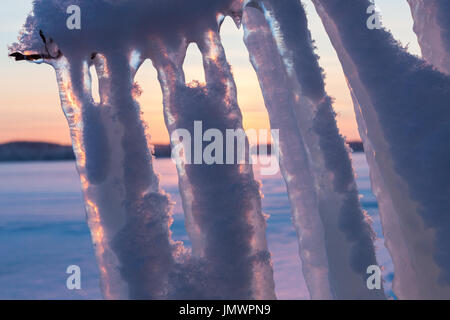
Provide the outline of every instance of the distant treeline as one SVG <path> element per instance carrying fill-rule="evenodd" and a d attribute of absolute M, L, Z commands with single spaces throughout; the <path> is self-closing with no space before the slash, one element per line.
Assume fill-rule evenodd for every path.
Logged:
<path fill-rule="evenodd" d="M 25 161 L 54 161 L 75 160 L 75 156 L 71 146 L 50 143 L 40 142 L 9 142 L 11 143 L 0 144 L 0 162 Z M 154 145 L 154 152 L 156 158 L 166 158 L 171 156 L 171 149 L 169 145 Z"/>
<path fill-rule="evenodd" d="M 74 160 L 75 158 L 72 147 L 70 146 L 41 142 L 9 142 L 11 143 L 0 144 L 0 162 L 25 161 L 53 161 Z M 171 155 L 171 149 L 170 145 L 165 145 L 159 144 L 154 146 L 154 154 L 156 158 L 169 158 Z M 353 152 L 362 152 L 364 151 L 362 143 L 357 141 L 348 142 L 348 143 Z M 269 144 L 266 149 L 269 155 L 271 152 L 271 146 Z M 260 145 L 257 149 L 257 153 L 261 147 Z"/>
<path fill-rule="evenodd" d="M 362 142 L 360 141 L 349 141 L 347 143 L 354 153 L 355 152 L 364 152 L 364 147 Z"/>

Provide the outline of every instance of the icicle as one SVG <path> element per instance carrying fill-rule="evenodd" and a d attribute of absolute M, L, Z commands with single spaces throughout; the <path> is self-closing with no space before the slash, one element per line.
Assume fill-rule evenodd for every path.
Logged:
<path fill-rule="evenodd" d="M 260 186 L 254 179 L 249 153 L 249 145 L 246 139 L 245 144 L 245 157 L 248 161 L 242 164 L 233 165 L 230 169 L 228 164 L 225 170 L 226 174 L 231 176 L 229 188 L 237 188 L 236 191 L 228 191 L 230 195 L 227 201 L 235 203 L 229 210 L 237 210 L 232 214 L 242 220 L 242 234 L 249 247 L 247 257 L 250 269 L 254 276 L 253 283 L 254 297 L 258 299 L 275 299 L 272 265 L 265 235 L 266 223 L 262 213 L 260 191 Z M 231 129 L 237 132 L 243 132 L 242 116 L 237 101 L 237 91 L 233 76 L 218 34 L 213 28 L 204 32 L 203 38 L 197 43 L 202 54 L 205 71 L 206 87 L 209 96 L 214 97 L 214 105 L 218 114 L 222 114 L 225 129 Z M 217 263 L 225 263 L 230 258 L 225 255 Z M 228 159 L 228 147 L 223 158 Z M 222 241 L 218 236 L 215 241 Z"/>
<path fill-rule="evenodd" d="M 408 0 L 414 21 L 414 30 L 417 35 L 423 58 L 434 65 L 442 72 L 450 74 L 450 26 L 449 22 L 450 16 L 450 4 L 448 0 Z"/>
<path fill-rule="evenodd" d="M 187 47 L 187 43 L 184 39 L 179 48 L 174 49 L 167 45 L 161 40 L 156 40 L 152 47 L 157 49 L 152 49 L 149 54 L 158 73 L 158 77 L 163 94 L 164 112 L 166 126 L 171 137 L 175 135 L 177 129 L 180 129 L 181 113 L 182 105 L 178 105 L 177 97 L 181 95 L 187 90 L 185 84 L 185 76 L 182 67 Z M 193 190 L 185 169 L 186 162 L 181 158 L 173 159 L 176 161 L 179 181 L 179 188 L 182 200 L 185 218 L 185 224 L 188 235 L 192 245 L 192 254 L 197 258 L 204 257 L 205 247 L 206 242 L 205 235 L 201 232 L 200 227 L 196 221 L 192 207 L 194 195 Z M 175 157 L 181 155 L 176 152 L 171 156 Z M 173 142 L 173 149 L 177 145 Z"/>
<path fill-rule="evenodd" d="M 358 0 L 351 3 L 344 1 L 313 0 L 319 14 L 342 64 L 353 98 L 359 127 L 364 143 L 371 172 L 373 189 L 378 198 L 386 245 L 392 256 L 395 270 L 394 291 L 399 298 L 408 299 L 450 298 L 450 259 L 448 250 L 450 225 L 446 212 L 450 204 L 448 194 L 450 187 L 448 177 L 444 177 L 450 158 L 449 149 L 436 142 L 450 139 L 448 102 L 450 98 L 448 90 L 450 79 L 426 66 L 423 61 L 406 53 L 384 29 L 365 29 L 367 17 L 366 10 L 372 3 L 366 0 Z"/>
<path fill-rule="evenodd" d="M 114 53 L 109 56 L 99 54 L 93 57 L 99 77 L 101 101 L 100 105 L 95 105 L 91 96 L 90 79 L 88 68 L 89 58 L 84 60 L 74 57 L 65 57 L 49 62 L 55 67 L 61 99 L 62 106 L 69 124 L 84 196 L 88 220 L 95 248 L 101 276 L 102 291 L 105 298 L 112 299 L 141 298 L 163 298 L 167 293 L 168 272 L 173 267 L 172 252 L 174 244 L 169 241 L 170 216 L 169 211 L 169 201 L 166 195 L 159 190 L 157 178 L 153 171 L 145 134 L 141 122 L 138 106 L 131 96 L 132 80 L 126 57 L 121 57 L 119 53 Z"/>
<path fill-rule="evenodd" d="M 216 128 L 223 133 L 228 129 L 242 129 L 242 118 L 237 104 L 235 84 L 217 33 L 216 17 L 219 10 L 234 12 L 235 22 L 239 23 L 240 11 L 226 10 L 227 2 L 216 1 L 200 12 L 194 8 L 187 12 L 188 18 L 169 26 L 155 9 L 162 9 L 156 2 L 129 1 L 111 4 L 100 2 L 85 2 L 85 10 L 98 10 L 103 15 L 85 16 L 82 30 L 73 32 L 60 26 L 59 21 L 64 21 L 66 0 L 58 4 L 37 0 L 21 37 L 21 43 L 12 46 L 10 50 L 21 51 L 31 49 L 33 53 L 12 52 L 16 60 L 50 61 L 57 70 L 62 102 L 69 124 L 83 187 L 88 218 L 97 253 L 105 298 L 190 298 L 275 299 L 271 261 L 265 238 L 265 221 L 261 211 L 259 185 L 254 179 L 251 167 L 248 163 L 219 165 L 179 165 L 180 181 L 187 218 L 188 231 L 194 242 L 194 256 L 189 256 L 182 245 L 171 240 L 169 227 L 171 223 L 169 199 L 159 188 L 159 181 L 153 170 L 147 139 L 141 119 L 139 107 L 133 97 L 133 78 L 140 65 L 150 55 L 157 68 L 164 93 L 166 121 L 170 132 L 180 128 L 192 129 L 195 120 L 202 120 L 205 129 Z M 186 40 L 177 36 L 181 29 L 200 43 L 207 72 L 207 85 L 186 87 L 181 67 L 184 57 Z M 93 63 L 99 78 L 100 103 L 96 104 L 92 97 L 89 68 Z M 124 10 L 135 15 L 135 24 L 127 28 L 115 28 L 122 20 Z M 163 4 L 168 15 L 179 12 L 179 5 Z M 162 39 L 170 38 L 170 45 L 154 43 L 159 34 Z M 46 38 L 39 28 L 45 29 L 56 41 Z M 215 23 L 203 33 L 204 21 Z M 201 20 L 194 26 L 185 24 L 197 19 Z M 112 35 L 108 40 L 104 40 L 104 32 Z M 245 151 L 248 160 L 248 142 Z"/>
<path fill-rule="evenodd" d="M 85 138 L 85 126 L 94 125 L 96 124 L 86 124 L 83 119 L 86 108 L 92 109 L 89 99 L 78 95 L 77 91 L 82 95 L 85 93 L 80 90 L 75 91 L 72 79 L 80 83 L 76 84 L 80 86 L 82 80 L 80 74 L 81 62 L 74 64 L 69 62 L 67 58 L 64 57 L 51 63 L 55 67 L 58 84 L 60 94 L 61 104 L 69 125 L 74 150 L 77 160 L 77 168 L 80 176 L 87 216 L 88 223 L 91 230 L 92 239 L 94 244 L 101 277 L 101 285 L 103 296 L 108 299 L 126 298 L 128 289 L 127 285 L 118 272 L 117 268 L 120 264 L 116 255 L 111 247 L 111 239 L 123 223 L 123 213 L 120 209 L 120 198 L 114 197 L 111 198 L 119 201 L 116 205 L 114 212 L 109 212 L 108 218 L 115 216 L 117 223 L 109 228 L 106 227 L 103 215 L 101 214 L 98 201 L 101 193 L 101 188 L 90 182 L 87 167 L 87 158 L 86 149 L 84 144 Z M 91 152 L 89 156 L 95 157 L 96 155 Z M 104 181 L 103 186 L 109 183 Z M 105 169 L 107 165 L 105 162 Z"/>
<path fill-rule="evenodd" d="M 272 128 L 280 128 L 279 146 L 280 152 L 280 167 L 286 183 L 293 213 L 294 225 L 299 237 L 299 245 L 303 272 L 312 299 L 329 299 L 333 298 L 328 277 L 328 264 L 326 255 L 325 242 L 323 227 L 318 210 L 317 197 L 312 176 L 306 165 L 301 164 L 308 164 L 307 153 L 299 132 L 292 108 L 295 103 L 287 76 L 278 53 L 273 43 L 272 36 L 263 17 L 257 14 L 256 9 L 247 8 L 244 13 L 244 20 L 245 42 L 251 56 L 251 61 L 258 75 L 269 115 Z"/>
<path fill-rule="evenodd" d="M 186 145 L 184 152 L 192 156 L 189 162 L 177 159 L 180 186 L 186 218 L 186 227 L 193 244 L 193 256 L 206 266 L 203 277 L 207 287 L 203 289 L 203 294 L 209 298 L 271 299 L 275 297 L 270 255 L 268 251 L 265 236 L 265 223 L 261 211 L 261 202 L 258 185 L 254 180 L 251 166 L 247 164 L 225 164 L 226 151 L 221 158 L 223 165 L 193 164 L 195 160 L 203 160 L 203 155 Z M 206 86 L 200 84 L 185 86 L 182 66 L 187 44 L 173 50 L 170 46 L 160 42 L 152 60 L 157 70 L 163 93 L 166 124 L 171 136 L 179 129 L 187 130 L 192 139 L 210 128 L 218 129 L 225 138 L 227 129 L 242 129 L 241 115 L 237 105 L 234 82 L 217 34 L 209 30 L 199 46 L 203 54 L 207 82 Z M 201 124 L 202 130 L 197 132 L 196 122 Z M 178 141 L 172 140 L 174 149 Z M 190 141 L 193 146 L 196 141 Z M 248 143 L 246 152 L 248 156 Z"/>
<path fill-rule="evenodd" d="M 147 139 L 141 119 L 139 106 L 132 96 L 133 80 L 128 57 L 119 53 L 114 52 L 105 56 L 111 67 L 109 97 L 116 117 L 117 125 L 121 125 L 124 129 L 121 139 L 116 141 L 123 149 L 122 167 L 123 173 L 123 180 L 122 184 L 125 200 L 123 204 L 126 214 L 126 224 L 114 238 L 115 249 L 122 262 L 121 274 L 129 283 L 131 298 L 145 298 L 152 299 L 165 297 L 169 272 L 173 265 L 172 252 L 172 246 L 169 229 L 171 222 L 169 201 L 167 195 L 159 189 L 159 182 L 152 166 L 152 158 L 149 151 Z"/>
<path fill-rule="evenodd" d="M 257 4 L 263 12 L 267 22 L 257 15 L 257 10 L 250 8 L 246 8 L 246 42 L 254 65 L 259 77 L 272 125 L 279 126 L 280 135 L 284 135 L 285 142 L 280 141 L 283 168 L 299 236 L 300 250 L 305 276 L 312 298 L 335 298 L 340 299 L 353 298 L 368 299 L 385 297 L 382 290 L 370 291 L 366 285 L 366 270 L 368 266 L 376 264 L 373 242 L 373 234 L 360 207 L 349 156 L 342 137 L 338 133 L 330 98 L 326 95 L 321 71 L 313 51 L 312 41 L 307 26 L 305 11 L 298 2 L 290 1 L 261 1 Z"/>

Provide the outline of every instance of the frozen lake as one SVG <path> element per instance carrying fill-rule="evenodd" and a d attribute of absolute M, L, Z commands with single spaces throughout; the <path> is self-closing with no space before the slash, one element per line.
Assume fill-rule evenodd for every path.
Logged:
<path fill-rule="evenodd" d="M 101 299 L 99 287 L 99 275 L 90 238 L 89 230 L 86 225 L 79 180 L 74 162 L 35 162 L 31 163 L 8 163 L 0 164 L 0 299 Z M 279 299 L 307 299 L 308 295 L 301 274 L 296 235 L 291 223 L 290 208 L 283 180 L 280 175 L 260 177 L 256 176 L 262 183 L 262 190 L 264 194 L 263 205 L 264 212 L 270 215 L 267 232 L 269 247 L 273 257 L 277 295 Z M 354 153 L 353 160 L 362 206 L 372 217 L 378 238 L 376 245 L 378 261 L 384 268 L 385 288 L 389 295 L 393 274 L 393 268 L 389 256 L 384 248 L 376 201 L 370 189 L 369 170 L 363 153 Z M 174 222 L 172 229 L 174 238 L 189 244 L 184 227 L 184 221 L 181 207 L 175 166 L 170 159 L 157 159 L 155 163 L 155 169 L 161 176 L 161 187 L 172 196 L 174 203 Z M 66 289 L 66 268 L 70 265 L 80 265 L 82 276 L 82 290 L 71 290 Z"/>

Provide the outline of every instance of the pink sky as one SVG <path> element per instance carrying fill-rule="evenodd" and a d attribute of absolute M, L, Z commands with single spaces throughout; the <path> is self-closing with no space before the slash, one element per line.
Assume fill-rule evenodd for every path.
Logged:
<path fill-rule="evenodd" d="M 7 57 L 6 45 L 15 41 L 18 31 L 31 7 L 31 0 L 17 0 L 13 2 L 0 1 L 0 46 L 5 53 L 0 55 L 0 142 L 21 140 L 46 141 L 68 144 L 70 140 L 67 125 L 61 109 L 54 72 L 50 66 L 15 62 Z M 243 33 L 234 26 L 231 19 L 227 19 L 222 28 L 221 34 L 228 59 L 233 68 L 238 90 L 238 96 L 244 119 L 244 126 L 248 129 L 269 128 L 268 118 L 255 73 L 249 62 L 248 55 L 242 40 Z M 329 95 L 335 98 L 334 108 L 338 115 L 338 124 L 342 134 L 349 140 L 359 140 L 352 102 L 348 90 L 338 59 L 309 0 L 305 1 L 311 32 L 318 48 L 317 54 L 321 57 L 320 63 L 326 74 L 326 86 Z M 144 91 L 139 100 L 154 143 L 168 143 L 168 135 L 164 125 L 162 109 L 162 94 L 151 61 L 146 61 L 135 78 Z M 412 30 L 412 19 L 406 0 L 377 0 L 376 2 L 382 12 L 384 24 L 404 45 L 408 45 L 409 51 L 416 54 L 420 53 L 415 35 Z M 200 54 L 193 44 L 189 50 L 185 66 L 187 81 L 204 79 Z"/>

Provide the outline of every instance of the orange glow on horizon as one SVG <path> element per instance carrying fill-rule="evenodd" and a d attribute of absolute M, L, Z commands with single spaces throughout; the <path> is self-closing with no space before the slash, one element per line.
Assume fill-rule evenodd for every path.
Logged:
<path fill-rule="evenodd" d="M 1 72 L 0 81 L 0 143 L 15 141 L 45 141 L 63 144 L 71 144 L 67 123 L 61 110 L 54 73 L 50 66 L 33 64 L 25 62 L 15 62 L 5 54 L 0 57 Z M 267 116 L 255 74 L 249 62 L 248 55 L 242 40 L 243 35 L 242 28 L 238 31 L 231 18 L 227 17 L 224 21 L 220 33 L 229 63 L 233 66 L 233 71 L 237 85 L 240 106 L 242 110 L 245 128 L 268 128 Z M 336 99 L 334 106 L 338 116 L 338 123 L 341 133 L 349 140 L 360 140 L 353 112 L 353 106 L 339 61 L 317 14 L 311 4 L 305 3 L 309 21 L 309 27 L 318 48 L 317 53 L 320 57 L 320 64 L 326 73 L 327 93 Z M 152 70 L 151 63 L 147 62 L 139 71 L 136 79 L 144 90 L 143 96 L 138 99 L 144 112 L 143 118 L 149 125 L 153 143 L 168 143 L 169 139 L 163 118 L 161 90 L 157 82 L 156 73 Z M 417 38 L 412 29 L 413 22 L 406 2 L 381 0 L 380 6 L 383 12 L 384 24 L 392 31 L 395 38 L 408 45 L 408 51 L 420 55 L 420 49 L 417 42 Z M 23 6 L 7 5 L 17 19 L 5 33 L 5 37 L 0 40 L 4 48 L 9 44 L 17 40 L 17 32 L 31 8 L 24 10 Z M 202 77 L 202 65 L 200 59 L 192 59 L 188 56 L 184 66 L 188 74 L 193 73 L 196 78 Z"/>
<path fill-rule="evenodd" d="M 6 72 L 14 72 L 16 78 L 20 78 L 20 83 L 11 82 L 4 78 L 0 79 L 0 86 L 4 89 L 1 103 L 2 115 L 0 119 L 0 143 L 15 141 L 42 141 L 63 144 L 71 144 L 69 129 L 61 108 L 54 72 L 51 68 L 44 65 L 39 65 L 13 62 L 8 60 L 10 64 Z M 226 19 L 222 28 L 221 37 L 228 61 L 231 65 L 237 88 L 238 102 L 243 113 L 244 129 L 270 129 L 269 122 L 257 77 L 248 59 L 248 54 L 242 42 L 242 30 L 238 31 L 231 22 Z M 169 138 L 164 120 L 161 89 L 152 62 L 148 60 L 141 67 L 137 73 L 135 80 L 143 90 L 142 95 L 136 98 L 141 106 L 143 120 L 147 123 L 152 144 L 169 144 Z M 326 81 L 327 93 L 335 99 L 334 108 L 337 114 L 338 125 L 341 133 L 348 140 L 360 140 L 353 110 L 353 106 L 345 80 L 339 65 L 328 56 L 322 56 L 321 64 L 327 74 Z M 203 81 L 203 66 L 199 50 L 195 49 L 188 53 L 184 67 L 187 74 L 187 79 Z M 208 36 L 210 41 L 214 40 L 214 35 L 211 31 Z M 192 51 L 198 56 L 193 56 Z"/>
<path fill-rule="evenodd" d="M 16 141 L 31 141 L 48 142 L 62 144 L 71 144 L 70 134 L 67 126 L 67 122 L 62 112 L 59 101 L 55 99 L 47 99 L 50 100 L 56 100 L 47 102 L 50 106 L 50 110 L 43 113 L 37 112 L 38 108 L 28 107 L 25 116 L 22 114 L 13 114 L 6 118 L 0 119 L 0 143 Z M 159 87 L 148 90 L 148 85 L 144 83 L 140 82 L 141 87 L 145 88 L 141 97 L 138 97 L 143 113 L 143 120 L 148 124 L 151 137 L 152 144 L 169 144 L 169 137 L 165 126 L 162 105 L 161 91 Z M 245 129 L 270 129 L 268 117 L 262 100 L 255 98 L 260 95 L 259 88 L 245 88 L 247 91 L 239 90 L 239 82 L 238 85 L 239 104 L 242 111 Z M 334 106 L 337 116 L 338 125 L 342 135 L 349 140 L 360 140 L 353 112 L 353 108 L 352 104 L 343 106 L 335 102 Z M 33 105 L 33 101 L 28 101 L 26 105 Z M 156 91 L 156 95 L 152 96 Z"/>

